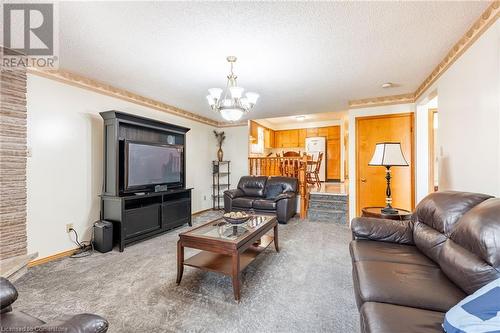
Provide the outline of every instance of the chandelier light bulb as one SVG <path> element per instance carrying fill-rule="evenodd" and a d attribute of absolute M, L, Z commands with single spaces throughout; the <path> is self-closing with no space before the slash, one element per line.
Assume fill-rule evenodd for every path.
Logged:
<path fill-rule="evenodd" d="M 207 95 L 206 97 L 209 105 L 212 107 L 213 106 L 216 104 L 216 101 L 212 95 Z"/>

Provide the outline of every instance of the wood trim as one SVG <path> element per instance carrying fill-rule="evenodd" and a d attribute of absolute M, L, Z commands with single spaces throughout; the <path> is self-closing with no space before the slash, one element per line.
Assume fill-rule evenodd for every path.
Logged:
<path fill-rule="evenodd" d="M 422 95 L 459 57 L 500 17 L 500 1 L 493 1 L 492 3 L 481 15 L 468 30 L 451 49 L 444 58 L 434 69 L 431 73 L 417 89 L 414 94 L 416 99 Z"/>
<path fill-rule="evenodd" d="M 53 255 L 38 259 L 30 261 L 27 265 L 27 267 L 32 267 L 47 263 L 55 260 L 71 256 L 79 250 L 79 248 L 75 248 L 69 250 L 57 253 Z M 191 214 L 193 215 L 191 216 L 196 216 L 206 212 L 212 210 L 212 208 L 208 208 L 208 209 L 201 210 Z"/>
<path fill-rule="evenodd" d="M 435 192 L 434 187 L 434 177 L 435 173 L 434 166 L 435 151 L 434 146 L 434 139 L 435 141 L 433 126 L 434 128 L 434 114 L 438 113 L 438 109 L 433 108 L 428 110 L 428 166 L 429 170 L 428 189 L 428 193 L 432 193 Z"/>
<path fill-rule="evenodd" d="M 359 142 L 359 135 L 358 126 L 359 120 L 373 119 L 388 118 L 400 117 L 405 116 L 411 116 L 412 127 L 411 128 L 412 132 L 411 139 L 411 198 L 412 211 L 415 207 L 415 170 L 416 172 L 415 163 L 415 138 L 416 134 L 415 127 L 415 116 L 413 112 L 408 112 L 404 113 L 400 113 L 380 115 L 366 116 L 355 117 L 355 145 L 356 175 L 356 179 L 354 179 L 356 188 L 356 204 L 355 217 L 360 210 L 359 203 L 359 193 L 360 195 L 358 177 L 359 179 L 359 148 L 358 150 Z"/>
<path fill-rule="evenodd" d="M 70 85 L 92 91 L 147 107 L 171 114 L 216 127 L 242 126 L 239 123 L 235 124 L 216 121 L 190 112 L 144 96 L 119 88 L 110 85 L 66 70 L 62 70 L 46 71 L 34 68 L 29 68 L 27 73 L 50 79 Z"/>
<path fill-rule="evenodd" d="M 214 208 L 210 208 L 202 210 L 192 213 L 192 217 L 199 215 L 206 212 L 214 210 L 212 209 Z"/>
<path fill-rule="evenodd" d="M 495 0 L 491 4 L 472 25 L 467 31 L 451 49 L 443 59 L 426 78 L 419 86 L 414 93 L 410 93 L 398 95 L 375 97 L 356 100 L 350 100 L 348 104 L 350 108 L 359 108 L 399 104 L 414 103 L 458 58 L 494 23 L 500 16 L 500 1 Z"/>
<path fill-rule="evenodd" d="M 351 109 L 369 107 L 381 106 L 398 104 L 415 103 L 415 98 L 414 94 L 410 93 L 411 94 L 406 94 L 386 96 L 378 97 L 368 98 L 357 100 L 353 100 L 349 101 L 349 108 Z"/>
<path fill-rule="evenodd" d="M 36 266 L 50 262 L 59 259 L 63 258 L 68 257 L 74 254 L 80 248 L 74 248 L 76 249 L 72 249 L 58 253 L 57 253 L 53 255 L 38 259 L 30 261 L 27 265 L 28 268 Z"/>

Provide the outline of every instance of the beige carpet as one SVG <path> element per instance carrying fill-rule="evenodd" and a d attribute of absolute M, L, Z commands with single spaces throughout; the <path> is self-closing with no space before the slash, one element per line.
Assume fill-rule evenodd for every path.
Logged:
<path fill-rule="evenodd" d="M 110 332 L 330 332 L 359 332 L 358 315 L 355 304 L 351 278 L 351 265 L 348 248 L 351 235 L 347 227 L 332 223 L 301 221 L 295 217 L 286 225 L 279 225 L 281 253 L 276 253 L 272 246 L 259 256 L 242 274 L 242 301 L 238 304 L 234 301 L 230 277 L 186 267 L 181 285 L 176 287 L 176 248 L 177 234 L 187 228 L 174 230 L 164 235 L 127 247 L 122 254 L 116 250 L 105 254 L 96 253 L 89 257 L 78 259 L 67 258 L 30 269 L 26 275 L 15 283 L 20 295 L 14 306 L 16 310 L 22 310 L 46 320 L 51 320 L 63 314 L 75 314 L 81 312 L 97 313 L 110 321 Z M 219 213 L 209 212 L 195 218 L 195 225 L 213 218 Z M 186 257 L 194 251 L 186 249 Z"/>

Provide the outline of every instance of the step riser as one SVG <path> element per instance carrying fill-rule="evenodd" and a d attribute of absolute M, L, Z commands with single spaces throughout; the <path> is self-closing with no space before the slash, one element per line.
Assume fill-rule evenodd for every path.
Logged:
<path fill-rule="evenodd" d="M 318 200 L 325 201 L 336 201 L 347 202 L 348 200 L 348 196 L 346 195 L 326 195 L 314 194 L 310 194 L 309 198 L 311 202 L 312 201 Z"/>
<path fill-rule="evenodd" d="M 314 209 L 333 210 L 346 211 L 348 210 L 347 203 L 345 202 L 334 201 L 330 202 L 318 201 L 310 201 L 309 204 L 309 209 Z"/>
<path fill-rule="evenodd" d="M 309 210 L 308 213 L 308 220 L 312 222 L 319 222 L 336 223 L 346 225 L 347 223 L 347 213 L 335 212 L 318 212 L 314 210 Z"/>

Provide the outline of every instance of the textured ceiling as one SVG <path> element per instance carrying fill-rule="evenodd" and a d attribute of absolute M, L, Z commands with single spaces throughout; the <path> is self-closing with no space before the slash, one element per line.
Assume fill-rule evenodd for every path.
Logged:
<path fill-rule="evenodd" d="M 145 2 L 60 2 L 60 67 L 216 120 L 223 120 L 207 106 L 205 98 L 207 88 L 225 86 L 228 67 L 224 57 L 235 54 L 239 58 L 235 68 L 240 85 L 261 95 L 261 100 L 249 115 L 252 119 L 343 110 L 347 109 L 348 100 L 413 92 L 490 3 L 487 2 L 431 2 Z M 383 90 L 379 85 L 388 81 L 396 83 L 397 87 Z"/>

